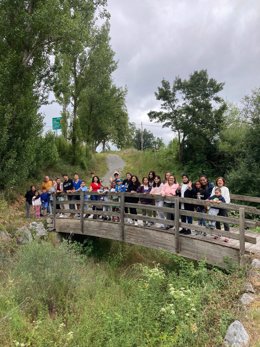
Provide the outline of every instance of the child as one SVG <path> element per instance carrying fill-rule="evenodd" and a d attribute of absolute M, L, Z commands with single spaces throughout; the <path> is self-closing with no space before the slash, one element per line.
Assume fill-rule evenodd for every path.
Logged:
<path fill-rule="evenodd" d="M 217 204 L 222 203 L 220 202 L 225 203 L 225 199 L 224 198 L 221 194 L 221 189 L 217 187 L 216 189 L 215 187 L 215 194 L 208 199 L 210 201 L 212 201 Z M 211 215 L 215 216 L 218 215 L 219 211 L 219 209 L 220 208 L 213 206 L 209 208 L 208 214 Z M 208 225 L 210 229 L 215 229 L 216 225 L 216 221 L 210 221 L 209 220 Z"/>
<path fill-rule="evenodd" d="M 150 192 L 151 195 L 154 195 L 161 196 L 162 188 L 163 184 L 161 181 L 161 180 L 160 176 L 156 175 L 154 179 L 153 187 L 152 188 Z M 155 200 L 155 206 L 159 207 L 163 207 L 163 200 L 161 199 L 159 200 Z M 160 211 L 157 211 L 157 218 L 162 219 L 163 221 L 164 217 L 164 213 Z M 155 226 L 160 228 L 164 228 L 164 224 L 156 224 Z"/>
<path fill-rule="evenodd" d="M 41 201 L 40 192 L 38 191 L 36 191 L 35 194 L 32 199 L 32 204 L 35 212 L 35 216 L 36 218 L 40 218 L 41 206 L 42 202 Z"/>
<path fill-rule="evenodd" d="M 43 215 L 46 216 L 47 212 L 49 209 L 50 194 L 47 191 L 45 187 L 44 189 L 43 187 L 42 192 L 40 196 L 42 204 L 42 207 Z"/>
<path fill-rule="evenodd" d="M 88 187 L 86 186 L 86 182 L 83 180 L 82 179 L 80 186 L 81 187 L 77 190 L 80 191 L 84 192 L 84 202 L 88 200 L 88 195 L 85 193 L 88 191 Z M 88 205 L 85 205 L 84 203 L 84 211 L 86 207 L 86 210 L 88 210 Z M 88 215 L 84 214 L 84 218 L 88 218 Z"/>

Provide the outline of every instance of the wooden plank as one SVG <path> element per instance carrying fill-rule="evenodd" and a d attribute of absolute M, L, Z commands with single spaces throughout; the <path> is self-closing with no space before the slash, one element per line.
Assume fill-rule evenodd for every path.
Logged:
<path fill-rule="evenodd" d="M 180 214 L 179 203 L 179 199 L 176 199 L 176 202 L 174 206 L 174 210 L 175 226 L 175 247 L 176 253 L 179 253 L 181 248 L 180 245 L 179 229 L 180 221 L 179 223 Z"/>
<path fill-rule="evenodd" d="M 125 203 L 125 207 L 140 209 L 142 209 L 154 211 L 159 211 L 163 212 L 174 213 L 174 208 L 164 207 L 158 207 L 154 205 L 143 204 L 137 203 L 136 204 L 132 203 Z"/>
<path fill-rule="evenodd" d="M 57 198 L 55 193 L 53 196 L 53 229 L 56 230 L 56 214 L 57 212 L 56 213 L 57 205 L 56 207 L 57 203 Z"/>
<path fill-rule="evenodd" d="M 85 199 L 84 205 L 95 206 L 99 206 L 116 207 L 120 207 L 120 205 L 119 201 L 102 201 L 88 200 L 86 201 Z"/>
<path fill-rule="evenodd" d="M 135 215 L 136 214 L 132 214 L 127 213 L 125 216 L 127 218 L 140 220 L 152 222 L 157 223 L 168 225 L 174 226 L 175 225 L 175 221 L 171 221 L 171 220 L 157 218 L 153 217 L 145 216 L 139 214 Z"/>
<path fill-rule="evenodd" d="M 204 227 L 206 226 L 195 225 L 197 224 L 180 223 L 180 227 L 186 228 L 187 229 L 191 229 L 195 231 L 201 232 L 201 233 L 205 232 L 208 234 L 212 235 L 216 235 L 229 238 L 231 239 L 238 240 L 240 239 L 240 237 L 239 233 L 231 231 L 225 231 L 217 229 L 211 229 Z M 245 241 L 249 243 L 256 244 L 257 242 L 257 236 L 252 236 L 245 234 Z"/>
<path fill-rule="evenodd" d="M 247 196 L 243 195 L 234 194 L 230 194 L 231 199 L 233 200 L 247 202 L 251 202 L 260 203 L 260 197 Z"/>
<path fill-rule="evenodd" d="M 121 238 L 123 242 L 125 240 L 124 233 L 124 228 L 125 222 L 124 224 L 125 212 L 125 198 L 123 193 L 121 193 L 120 196 L 120 217 L 121 233 Z"/>
<path fill-rule="evenodd" d="M 239 223 L 240 240 L 240 261 L 242 262 L 243 257 L 245 253 L 245 210 L 242 206 L 239 211 L 240 222 Z"/>

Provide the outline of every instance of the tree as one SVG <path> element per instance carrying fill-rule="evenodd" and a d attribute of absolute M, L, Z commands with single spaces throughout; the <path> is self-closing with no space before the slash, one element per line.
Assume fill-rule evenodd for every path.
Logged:
<path fill-rule="evenodd" d="M 234 166 L 229 172 L 228 177 L 231 191 L 241 194 L 247 194 L 256 196 L 260 196 L 260 136 L 259 138 L 260 130 L 260 89 L 255 89 L 251 95 L 245 97 L 243 101 L 244 106 L 241 112 L 241 118 L 244 123 L 245 134 L 241 143 L 240 156 L 233 160 Z"/>
<path fill-rule="evenodd" d="M 169 82 L 165 80 L 162 81 L 162 85 L 155 94 L 157 100 L 161 100 L 161 111 L 150 111 L 148 114 L 149 118 L 158 122 L 164 122 L 163 127 L 170 127 L 173 131 L 177 133 L 179 159 L 182 164 L 192 161 L 210 161 L 214 166 L 214 158 L 211 157 L 215 150 L 220 131 L 224 123 L 223 116 L 226 108 L 226 104 L 218 94 L 223 89 L 224 83 L 218 83 L 215 79 L 209 78 L 206 69 L 192 73 L 187 81 L 177 77 L 171 87 Z"/>
<path fill-rule="evenodd" d="M 152 149 L 157 150 L 162 147 L 164 146 L 162 139 L 154 136 L 152 132 L 146 129 L 143 130 L 139 129 L 135 129 L 133 140 L 133 145 L 137 150 L 141 150 Z"/>
<path fill-rule="evenodd" d="M 42 127 L 42 117 L 37 111 L 45 99 L 47 82 L 51 72 L 49 67 L 50 65 L 49 56 L 53 51 L 54 44 L 62 37 L 64 26 L 62 25 L 63 13 L 60 1 L 56 0 L 12 0 L 1 0 L 0 5 L 0 14 L 1 18 L 0 27 L 0 127 L 1 131 L 0 148 L 0 187 L 2 188 L 21 181 L 29 175 L 35 158 L 37 143 Z"/>

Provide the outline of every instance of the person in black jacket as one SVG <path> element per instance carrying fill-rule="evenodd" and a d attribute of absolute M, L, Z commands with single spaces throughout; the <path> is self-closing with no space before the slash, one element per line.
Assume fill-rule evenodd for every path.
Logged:
<path fill-rule="evenodd" d="M 129 185 L 127 189 L 127 192 L 131 193 L 134 195 L 137 191 L 140 186 L 140 182 L 137 176 L 133 175 L 132 178 L 131 183 L 130 181 Z M 133 203 L 137 204 L 140 198 L 132 196 L 134 197 L 128 197 L 128 201 L 129 203 Z M 137 214 L 137 212 L 136 208 L 130 208 L 130 214 Z M 138 225 L 137 220 L 133 220 L 133 222 L 136 224 L 134 225 Z"/>
<path fill-rule="evenodd" d="M 31 189 L 27 191 L 25 195 L 26 203 L 26 218 L 30 218 L 30 212 L 32 205 L 32 199 L 35 195 L 36 189 L 34 185 L 33 185 L 29 188 Z"/>
<path fill-rule="evenodd" d="M 73 192 L 74 188 L 72 179 L 69 178 L 67 174 L 64 174 L 63 176 L 64 180 L 63 185 L 63 189 L 64 193 L 69 193 Z M 73 204 L 69 204 L 69 209 L 72 209 L 72 211 L 75 207 L 75 205 Z M 72 195 L 68 195 L 68 200 L 73 200 L 73 196 Z M 71 216 L 74 216 L 73 212 L 72 214 L 71 212 Z"/>

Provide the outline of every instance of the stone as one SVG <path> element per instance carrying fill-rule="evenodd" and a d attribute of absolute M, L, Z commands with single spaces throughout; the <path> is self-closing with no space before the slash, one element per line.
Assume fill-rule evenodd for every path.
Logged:
<path fill-rule="evenodd" d="M 243 305 L 248 305 L 255 299 L 253 295 L 251 294 L 245 293 L 241 296 L 240 301 Z"/>
<path fill-rule="evenodd" d="M 247 347 L 249 346 L 250 338 L 244 327 L 241 322 L 235 320 L 229 327 L 226 334 L 224 341 L 224 345 L 227 347 Z"/>
<path fill-rule="evenodd" d="M 44 226 L 42 222 L 32 222 L 29 227 L 30 229 L 36 237 L 40 238 L 46 236 L 47 236 L 48 233 Z"/>
<path fill-rule="evenodd" d="M 26 244 L 32 242 L 33 240 L 32 234 L 28 227 L 24 226 L 16 230 L 15 235 L 16 239 L 18 244 Z"/>
<path fill-rule="evenodd" d="M 255 291 L 251 283 L 249 282 L 247 283 L 245 283 L 244 289 L 246 293 L 253 293 L 254 295 Z"/>
<path fill-rule="evenodd" d="M 258 269 L 260 269 L 260 259 L 253 259 L 252 264 L 251 264 L 253 268 Z"/>
<path fill-rule="evenodd" d="M 12 241 L 12 239 L 8 232 L 4 231 L 0 231 L 0 241 L 7 242 L 8 242 Z"/>

